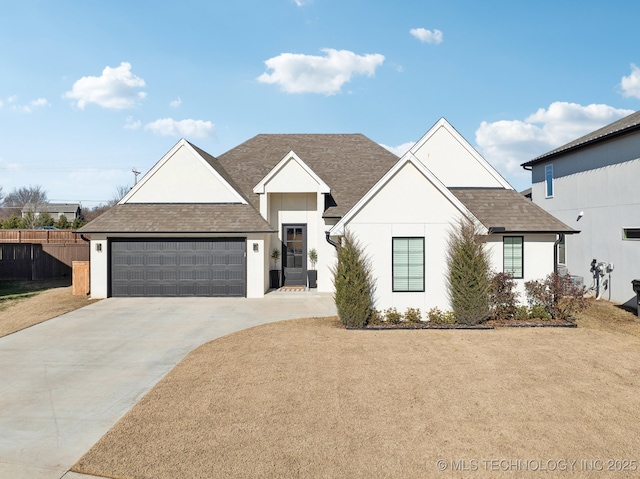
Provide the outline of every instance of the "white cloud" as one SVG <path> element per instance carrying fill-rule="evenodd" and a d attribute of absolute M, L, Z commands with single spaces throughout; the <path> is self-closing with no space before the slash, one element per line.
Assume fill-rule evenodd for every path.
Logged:
<path fill-rule="evenodd" d="M 435 28 L 433 31 L 422 28 L 414 28 L 409 31 L 410 34 L 419 40 L 423 43 L 436 44 L 442 43 L 443 39 L 443 32 Z"/>
<path fill-rule="evenodd" d="M 14 95 L 7 98 L 7 102 L 11 107 L 12 110 L 25 113 L 30 113 L 37 109 L 43 108 L 51 105 L 47 100 L 43 98 L 39 98 L 31 101 L 24 105 L 19 104 L 17 95 Z M 4 104 L 0 101 L 0 107 Z"/>
<path fill-rule="evenodd" d="M 603 104 L 592 104 L 584 106 L 575 103 L 561 102 L 554 102 L 546 109 L 542 108 L 523 120 L 505 120 L 494 122 L 483 121 L 476 131 L 476 142 L 483 156 L 504 175 L 514 175 L 524 178 L 530 175 L 519 165 L 553 149 L 561 146 L 597 129 L 632 113 L 634 110 L 619 109 Z"/>
<path fill-rule="evenodd" d="M 170 102 L 169 105 L 174 108 L 178 108 L 182 103 L 182 101 L 180 97 L 177 98 L 177 99 Z"/>
<path fill-rule="evenodd" d="M 126 129 L 133 130 L 137 130 L 141 127 L 141 123 L 139 120 L 135 121 L 134 121 L 133 117 L 128 117 L 126 120 L 124 127 Z"/>
<path fill-rule="evenodd" d="M 74 83 L 72 90 L 65 93 L 63 97 L 75 100 L 78 107 L 82 110 L 89 103 L 94 103 L 104 108 L 120 110 L 134 108 L 138 102 L 146 97 L 146 92 L 137 91 L 147 85 L 144 80 L 131 72 L 131 64 L 123 61 L 119 66 L 114 68 L 106 66 L 100 77 L 90 76 L 82 77 Z"/>
<path fill-rule="evenodd" d="M 29 113 L 37 109 L 46 107 L 51 105 L 45 98 L 40 98 L 35 100 L 30 101 L 27 105 L 23 105 L 19 106 L 18 105 L 14 106 L 14 109 L 27 113 Z"/>
<path fill-rule="evenodd" d="M 634 97 L 640 99 L 640 68 L 635 65 L 636 64 L 631 64 L 631 68 L 632 70 L 630 76 L 623 76 L 621 80 L 620 86 L 624 97 Z"/>
<path fill-rule="evenodd" d="M 313 3 L 313 0 L 294 0 L 294 3 L 299 7 L 305 6 L 310 4 Z"/>
<path fill-rule="evenodd" d="M 215 125 L 209 121 L 187 119 L 178 121 L 171 118 L 166 118 L 154 121 L 145 125 L 144 129 L 163 136 L 189 137 L 196 138 L 205 138 L 214 133 Z"/>
<path fill-rule="evenodd" d="M 380 147 L 381 146 L 393 153 L 399 157 L 401 157 L 415 145 L 415 142 L 408 142 L 394 147 L 392 146 L 388 146 L 384 144 L 380 144 Z"/>
<path fill-rule="evenodd" d="M 348 50 L 323 49 L 324 56 L 284 53 L 265 61 L 265 66 L 274 73 L 263 73 L 257 80 L 261 82 L 271 84 L 279 84 L 282 90 L 289 93 L 318 93 L 328 95 L 333 95 L 339 92 L 344 84 L 350 82 L 352 75 L 358 74 L 370 76 L 374 75 L 376 68 L 384 63 L 385 57 L 380 54 L 372 54 L 358 55 Z"/>

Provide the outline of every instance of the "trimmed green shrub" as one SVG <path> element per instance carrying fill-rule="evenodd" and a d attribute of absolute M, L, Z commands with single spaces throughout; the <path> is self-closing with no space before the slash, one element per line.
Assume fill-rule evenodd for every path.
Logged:
<path fill-rule="evenodd" d="M 413 323 L 417 323 L 421 321 L 422 320 L 422 316 L 421 311 L 419 308 L 407 308 L 407 309 L 403 316 L 403 319 L 408 322 Z"/>
<path fill-rule="evenodd" d="M 516 307 L 516 310 L 514 314 L 514 319 L 519 320 L 528 320 L 530 317 L 529 309 L 526 305 L 521 305 Z"/>
<path fill-rule="evenodd" d="M 402 314 L 398 312 L 396 308 L 388 308 L 385 312 L 385 321 L 391 324 L 399 324 L 402 319 Z"/>
<path fill-rule="evenodd" d="M 447 260 L 447 290 L 451 306 L 455 314 L 457 322 L 468 325 L 475 325 L 488 319 L 491 313 L 490 306 L 490 282 L 489 278 L 490 266 L 490 261 L 483 237 L 478 226 L 469 220 L 465 218 L 459 220 L 458 225 L 450 231 L 448 239 Z"/>
<path fill-rule="evenodd" d="M 369 259 L 365 256 L 362 246 L 348 230 L 343 237 L 341 243 L 337 248 L 338 261 L 332 269 L 334 289 L 335 287 L 334 299 L 341 322 L 347 327 L 364 327 L 370 319 L 373 308 L 373 300 L 374 286 Z"/>
<path fill-rule="evenodd" d="M 539 305 L 535 305 L 530 308 L 529 313 L 529 319 L 535 319 L 548 320 L 552 319 L 551 315 L 543 306 Z"/>
<path fill-rule="evenodd" d="M 438 308 L 434 307 L 427 312 L 427 317 L 429 321 L 434 324 L 454 324 L 456 321 L 455 315 L 453 311 L 442 311 Z"/>
<path fill-rule="evenodd" d="M 374 308 L 371 312 L 371 315 L 369 319 L 368 324 L 373 325 L 377 325 L 381 324 L 384 320 L 384 313 L 379 310 Z"/>

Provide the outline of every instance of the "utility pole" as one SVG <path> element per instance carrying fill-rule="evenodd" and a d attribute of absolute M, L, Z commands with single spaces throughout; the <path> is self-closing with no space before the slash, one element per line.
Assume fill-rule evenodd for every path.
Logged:
<path fill-rule="evenodd" d="M 138 171 L 135 167 L 132 170 L 132 171 L 134 175 L 134 187 L 137 183 L 137 179 L 138 175 L 142 172 Z"/>

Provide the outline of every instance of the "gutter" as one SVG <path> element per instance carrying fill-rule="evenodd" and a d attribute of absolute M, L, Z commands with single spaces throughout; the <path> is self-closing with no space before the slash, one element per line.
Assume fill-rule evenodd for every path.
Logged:
<path fill-rule="evenodd" d="M 326 241 L 337 249 L 338 249 L 339 244 L 334 241 L 330 239 L 330 231 L 325 231 L 325 235 Z"/>

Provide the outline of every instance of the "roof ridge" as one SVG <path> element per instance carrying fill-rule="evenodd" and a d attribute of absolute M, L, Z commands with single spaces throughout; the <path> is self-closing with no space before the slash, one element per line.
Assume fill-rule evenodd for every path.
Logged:
<path fill-rule="evenodd" d="M 547 158 L 552 157 L 560 153 L 592 144 L 600 141 L 604 141 L 612 137 L 640 128 L 640 110 L 639 110 L 622 118 L 582 136 L 557 148 L 538 156 L 526 162 L 521 164 L 521 166 L 530 166 Z"/>

